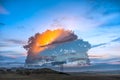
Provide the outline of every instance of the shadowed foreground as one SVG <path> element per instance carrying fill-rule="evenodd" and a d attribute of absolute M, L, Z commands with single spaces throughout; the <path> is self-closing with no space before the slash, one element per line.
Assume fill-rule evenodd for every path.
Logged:
<path fill-rule="evenodd" d="M 34 69 L 36 70 L 30 69 L 19 69 L 13 70 L 9 69 L 5 70 L 1 69 L 3 70 L 0 70 L 0 80 L 120 80 L 120 74 L 110 75 L 95 74 L 94 72 L 94 74 L 90 73 L 71 73 L 69 74 L 60 72 L 54 71 L 50 69 L 44 68 L 46 69 Z"/>

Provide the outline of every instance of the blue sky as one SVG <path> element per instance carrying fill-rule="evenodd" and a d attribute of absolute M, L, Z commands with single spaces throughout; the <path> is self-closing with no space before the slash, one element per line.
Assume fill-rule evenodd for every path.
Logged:
<path fill-rule="evenodd" d="M 88 53 L 91 59 L 95 59 L 100 60 L 101 62 L 107 59 L 108 59 L 108 62 L 114 61 L 118 61 L 120 57 L 120 29 L 120 1 L 118 0 L 0 0 L 0 55 L 15 58 L 20 58 L 21 61 L 24 61 L 24 57 L 26 56 L 26 52 L 22 47 L 27 41 L 29 37 L 33 35 L 38 32 L 42 32 L 46 30 L 46 29 L 50 29 L 63 28 L 72 30 L 77 34 L 79 38 L 81 38 L 86 41 L 87 41 L 92 45 L 100 45 L 95 47 L 94 47 L 89 50 Z M 118 39 L 117 42 L 113 40 Z M 92 61 L 95 62 L 94 60 Z"/>

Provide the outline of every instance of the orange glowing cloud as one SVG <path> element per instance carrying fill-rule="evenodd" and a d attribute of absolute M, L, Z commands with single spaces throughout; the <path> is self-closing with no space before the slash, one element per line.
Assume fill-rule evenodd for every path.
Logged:
<path fill-rule="evenodd" d="M 72 31 L 68 30 L 61 29 L 57 29 L 55 30 L 47 30 L 41 34 L 39 33 L 38 33 L 33 37 L 29 38 L 28 45 L 24 46 L 24 48 L 28 50 L 28 55 L 30 53 L 34 54 L 38 54 L 39 53 L 47 48 L 51 47 L 49 46 L 54 46 L 51 44 L 56 44 L 69 41 L 76 39 L 77 39 L 77 37 Z"/>

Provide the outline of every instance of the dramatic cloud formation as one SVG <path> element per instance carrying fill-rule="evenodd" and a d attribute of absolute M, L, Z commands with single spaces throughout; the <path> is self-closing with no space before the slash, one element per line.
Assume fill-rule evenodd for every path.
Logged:
<path fill-rule="evenodd" d="M 72 31 L 68 30 L 61 29 L 58 29 L 54 30 L 47 30 L 44 32 L 40 34 L 40 33 L 35 34 L 35 36 L 34 37 L 30 37 L 28 41 L 28 45 L 25 45 L 24 48 L 28 51 L 27 55 L 28 54 L 26 62 L 29 62 L 29 59 L 33 58 L 35 56 L 39 53 L 40 53 L 48 48 L 52 47 L 53 45 L 53 47 L 57 44 L 63 43 L 66 42 L 72 41 L 77 39 L 77 37 Z"/>

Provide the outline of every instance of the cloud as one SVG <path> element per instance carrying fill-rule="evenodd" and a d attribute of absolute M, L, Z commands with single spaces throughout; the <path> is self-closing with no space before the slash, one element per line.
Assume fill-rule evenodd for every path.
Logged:
<path fill-rule="evenodd" d="M 1 60 L 12 59 L 14 58 L 11 57 L 0 55 L 0 63 L 1 61 Z"/>
<path fill-rule="evenodd" d="M 82 37 L 90 42 L 93 46 L 102 44 L 111 42 L 113 40 L 119 38 L 120 34 L 120 30 L 119 32 L 120 28 L 120 26 L 116 26 L 108 27 L 110 26 L 104 27 L 101 26 L 101 27 L 95 29 L 95 30 L 85 33 L 81 33 L 79 34 L 83 36 Z"/>
<path fill-rule="evenodd" d="M 15 64 L 17 63 L 18 64 L 22 62 L 23 65 L 24 63 L 25 57 L 24 56 L 20 56 L 10 55 L 0 55 L 0 66 L 5 66 L 5 64 L 8 68 L 8 64 L 12 64 L 10 65 Z"/>
<path fill-rule="evenodd" d="M 23 52 L 15 51 L 12 50 L 8 51 L 6 50 L 2 51 L 1 49 L 0 54 L 1 56 L 5 56 L 13 58 L 24 57 L 27 55 Z"/>
<path fill-rule="evenodd" d="M 73 2 L 74 6 L 74 7 L 71 7 L 70 14 L 62 15 L 60 18 L 60 16 L 54 20 L 53 19 L 53 23 L 51 23 L 51 27 L 49 28 L 62 28 L 60 27 L 73 30 L 75 31 L 78 30 L 81 32 L 86 32 L 94 29 L 98 27 L 102 27 L 104 25 L 105 27 L 105 25 L 110 23 L 112 22 L 116 22 L 118 21 L 119 24 L 119 20 L 115 20 L 117 19 L 115 18 L 119 18 L 119 13 L 120 15 L 119 8 L 120 6 L 119 6 L 115 4 L 118 4 L 113 1 L 103 1 L 101 2 L 97 0 L 98 1 L 88 1 L 84 2 L 86 3 L 82 2 L 78 4 L 76 3 L 75 5 Z M 72 12 L 74 14 L 71 14 L 71 10 Z M 65 9 L 67 9 L 66 6 Z M 71 6 L 70 4 L 69 6 Z M 75 8 L 75 11 L 74 9 Z"/>
<path fill-rule="evenodd" d="M 93 45 L 92 48 L 102 46 L 106 45 L 111 42 L 120 42 L 120 37 L 116 38 L 106 43 L 96 44 L 98 45 Z"/>
<path fill-rule="evenodd" d="M 28 53 L 26 61 L 28 63 L 29 62 L 34 58 L 40 53 L 44 51 L 49 48 L 53 47 L 57 47 L 54 45 L 62 44 L 66 42 L 70 42 L 76 40 L 77 39 L 77 35 L 75 34 L 74 33 L 74 32 L 69 30 L 61 29 L 57 28 L 59 29 L 51 30 L 46 30 L 46 31 L 41 33 L 37 33 L 33 36 L 29 38 L 28 43 L 28 44 L 23 47 L 27 50 L 27 55 Z"/>
<path fill-rule="evenodd" d="M 105 58 L 101 59 L 102 56 L 97 56 L 93 55 L 91 55 L 96 57 L 94 58 L 90 58 L 91 63 L 101 63 L 114 64 L 120 64 L 120 56 L 111 58 Z"/>
<path fill-rule="evenodd" d="M 100 43 L 102 44 L 93 45 L 92 48 L 101 46 L 107 44 L 105 43 Z"/>
<path fill-rule="evenodd" d="M 14 51 L 0 51 L 1 54 L 12 53 L 14 53 Z"/>
<path fill-rule="evenodd" d="M 0 22 L 0 26 L 4 26 L 5 24 Z"/>
<path fill-rule="evenodd" d="M 0 38 L 0 47 L 4 47 L 5 50 L 11 50 L 11 49 L 14 50 L 15 49 L 15 50 L 18 50 L 17 48 L 19 48 L 20 49 L 20 46 L 23 46 L 23 44 L 25 44 L 26 42 L 22 40 L 19 40 L 19 39 L 9 39 L 10 38 L 6 39 L 6 38 Z M 12 48 L 13 48 L 13 49 Z M 16 48 L 16 49 L 15 48 Z"/>
<path fill-rule="evenodd" d="M 113 60 L 119 59 L 116 57 L 119 57 L 120 60 L 120 48 L 119 50 L 120 46 L 120 43 L 116 42 L 110 42 L 108 43 L 107 43 L 104 45 L 99 46 L 91 48 L 88 52 L 90 58 L 93 59 L 100 59 L 102 61 L 104 59 L 109 60 L 107 59 L 111 60 L 109 59 L 115 59 Z"/>
<path fill-rule="evenodd" d="M 94 55 L 96 54 L 90 54 L 88 55 L 90 59 L 104 59 L 108 56 L 102 54 L 100 55 L 96 55 L 98 54 Z"/>
<path fill-rule="evenodd" d="M 78 31 L 84 32 L 89 30 L 95 27 L 100 25 L 102 23 L 97 22 L 94 20 L 89 19 L 84 17 L 63 17 L 61 18 L 55 19 L 51 25 L 51 28 L 63 28 L 72 30 L 76 31 L 74 30 L 80 30 Z"/>
<path fill-rule="evenodd" d="M 4 43 L 0 43 L 0 47 L 9 47 L 10 45 Z"/>
<path fill-rule="evenodd" d="M 1 4 L 0 7 L 0 14 L 8 14 L 8 12 Z"/>
<path fill-rule="evenodd" d="M 84 16 L 74 16 L 70 17 L 72 16 L 67 16 L 59 18 L 55 18 L 57 19 L 53 20 L 53 23 L 51 23 L 50 28 L 54 29 L 57 28 L 63 28 L 72 30 L 77 31 L 75 30 L 82 32 L 86 32 L 97 28 L 98 27 L 108 24 L 110 21 L 119 16 L 119 13 L 114 13 L 107 15 L 103 15 L 105 14 L 100 13 L 101 15 L 102 16 L 97 18 L 97 15 L 96 18 L 91 18 Z M 96 13 L 95 14 L 93 17 L 95 17 Z M 91 16 L 90 14 L 89 16 Z"/>
<path fill-rule="evenodd" d="M 112 63 L 112 61 L 107 64 L 120 64 L 120 61 L 113 61 Z"/>
<path fill-rule="evenodd" d="M 120 37 L 117 38 L 111 41 L 112 42 L 120 42 Z"/>
<path fill-rule="evenodd" d="M 16 58 L 16 59 L 20 57 L 25 57 L 26 55 L 27 54 L 23 51 L 25 51 L 22 46 L 24 43 L 25 45 L 25 42 L 21 40 L 9 39 L 1 39 L 0 42 L 0 55 L 5 56 Z"/>
<path fill-rule="evenodd" d="M 4 43 L 5 42 L 16 44 L 23 44 L 21 45 L 26 44 L 26 42 L 21 40 L 13 39 L 3 39 Z"/>

